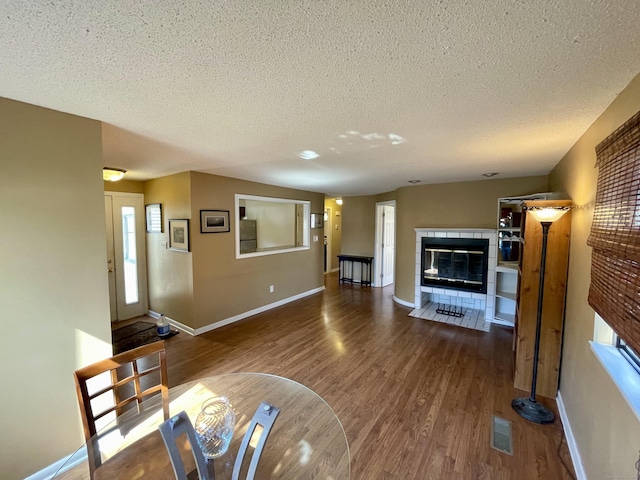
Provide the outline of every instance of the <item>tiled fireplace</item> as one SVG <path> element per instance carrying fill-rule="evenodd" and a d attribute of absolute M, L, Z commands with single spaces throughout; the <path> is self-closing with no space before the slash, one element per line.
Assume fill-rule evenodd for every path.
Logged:
<path fill-rule="evenodd" d="M 451 310 L 475 311 L 479 326 L 470 326 L 472 322 L 469 318 L 446 322 L 458 325 L 487 330 L 494 317 L 496 251 L 496 231 L 491 229 L 480 229 L 416 228 L 415 310 L 424 309 L 431 303 L 439 305 Z M 433 271 L 434 260 L 430 256 L 432 251 L 441 252 L 436 254 L 440 259 L 440 277 L 443 270 L 450 271 L 451 265 L 457 263 L 462 264 L 466 270 L 468 265 L 475 263 L 474 269 L 481 263 L 486 267 L 486 272 L 480 272 L 484 283 L 481 288 L 476 282 L 464 279 L 458 274 L 448 274 L 452 278 L 434 282 L 424 278 L 433 272 L 427 272 L 430 266 Z M 479 256 L 477 250 L 481 250 L 488 240 L 488 247 L 484 249 L 485 258 L 484 262 L 478 262 L 472 259 Z M 425 247 L 427 251 L 427 261 L 430 265 L 425 265 Z M 481 246 L 475 249 L 473 245 Z M 440 314 L 439 318 L 446 318 Z"/>

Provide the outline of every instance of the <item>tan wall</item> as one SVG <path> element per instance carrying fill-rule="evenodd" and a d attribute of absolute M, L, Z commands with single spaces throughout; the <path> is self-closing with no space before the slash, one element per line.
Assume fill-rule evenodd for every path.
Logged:
<path fill-rule="evenodd" d="M 342 240 L 341 253 L 347 255 L 353 255 L 374 256 L 375 230 L 375 214 L 376 196 L 357 196 L 355 197 L 343 197 L 342 214 Z"/>
<path fill-rule="evenodd" d="M 162 205 L 163 233 L 146 233 L 149 309 L 158 313 L 165 313 L 168 317 L 186 325 L 192 325 L 194 321 L 193 296 L 193 282 L 192 253 L 169 250 L 169 219 L 190 219 L 190 238 L 192 243 L 195 232 L 199 232 L 199 217 L 191 217 L 191 183 L 189 171 L 148 181 L 144 185 L 145 204 L 158 203 Z"/>
<path fill-rule="evenodd" d="M 591 226 L 595 197 L 597 177 L 595 146 L 640 109 L 640 76 L 637 76 L 585 133 L 550 174 L 550 186 L 555 190 L 565 191 L 579 208 L 573 211 L 570 258 L 560 390 L 570 424 L 578 446 L 587 477 L 591 479 L 627 479 L 636 478 L 635 464 L 640 446 L 640 424 L 604 369 L 591 351 L 588 342 L 593 339 L 594 323 L 594 312 L 587 302 L 590 279 L 591 257 L 591 248 L 586 245 Z"/>
<path fill-rule="evenodd" d="M 391 201 L 396 199 L 396 192 L 387 192 L 382 194 L 369 196 L 345 197 L 343 207 L 345 213 L 343 216 L 344 223 L 343 227 L 342 250 L 342 254 L 356 255 L 373 256 L 375 248 L 375 226 L 376 204 L 380 202 L 384 202 Z"/>
<path fill-rule="evenodd" d="M 281 248 L 287 246 L 295 246 L 297 238 L 296 221 L 296 205 L 292 203 L 266 202 L 259 201 L 246 201 L 245 217 L 250 220 L 256 220 L 257 249 L 274 248 Z"/>
<path fill-rule="evenodd" d="M 225 177 L 191 172 L 191 204 L 193 261 L 194 319 L 189 325 L 195 329 L 323 286 L 323 249 L 321 230 L 312 230 L 312 235 L 319 235 L 318 242 L 312 242 L 309 250 L 240 259 L 235 259 L 235 223 L 238 217 L 234 213 L 235 193 L 311 201 L 311 212 L 320 212 L 323 208 L 324 196 L 320 194 L 283 188 Z M 201 234 L 199 224 L 199 211 L 204 209 L 218 209 L 231 211 L 231 231 L 227 233 Z M 274 293 L 269 293 L 269 285 L 274 285 Z"/>
<path fill-rule="evenodd" d="M 404 187 L 396 190 L 396 260 L 395 295 L 400 299 L 413 304 L 415 296 L 415 227 L 476 228 L 496 228 L 497 216 L 497 201 L 499 197 L 512 196 L 547 191 L 547 176 L 542 176 L 484 180 L 480 181 Z"/>
<path fill-rule="evenodd" d="M 82 432 L 72 373 L 79 367 L 111 355 L 111 343 L 107 278 L 101 147 L 101 127 L 99 122 L 0 98 L 0 220 L 1 228 L 0 271 L 0 298 L 3 333 L 0 337 L 0 425 L 0 476 L 7 480 L 23 478 L 72 453 L 82 442 Z"/>
<path fill-rule="evenodd" d="M 124 179 L 116 182 L 107 181 L 103 181 L 104 189 L 105 192 L 112 192 L 135 193 L 144 193 L 144 182 L 138 181 L 132 181 Z"/>

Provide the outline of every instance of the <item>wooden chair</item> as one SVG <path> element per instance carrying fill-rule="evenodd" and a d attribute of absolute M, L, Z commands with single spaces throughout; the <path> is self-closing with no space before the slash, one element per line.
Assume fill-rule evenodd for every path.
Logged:
<path fill-rule="evenodd" d="M 74 372 L 77 393 L 87 447 L 90 471 L 92 479 L 95 469 L 102 463 L 97 438 L 98 429 L 101 437 L 119 427 L 116 425 L 106 431 L 96 427 L 96 421 L 106 421 L 115 414 L 115 419 L 124 413 L 133 410 L 140 414 L 143 410 L 143 400 L 159 393 L 161 397 L 164 417 L 165 421 L 169 419 L 169 403 L 167 370 L 164 341 L 159 341 L 127 351 L 85 367 Z M 105 380 L 96 388 L 98 375 L 110 376 L 110 383 Z M 111 404 L 102 409 L 95 404 L 101 402 Z"/>

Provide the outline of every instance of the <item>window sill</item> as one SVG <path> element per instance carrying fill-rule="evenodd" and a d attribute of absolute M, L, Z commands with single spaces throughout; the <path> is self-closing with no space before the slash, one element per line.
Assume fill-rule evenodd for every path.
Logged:
<path fill-rule="evenodd" d="M 640 375 L 629 363 L 615 347 L 591 341 L 590 344 L 592 350 L 611 378 L 618 388 L 636 416 L 640 421 Z"/>

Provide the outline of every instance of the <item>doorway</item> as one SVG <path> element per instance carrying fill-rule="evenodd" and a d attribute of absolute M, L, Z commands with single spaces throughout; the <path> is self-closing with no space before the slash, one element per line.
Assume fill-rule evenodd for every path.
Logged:
<path fill-rule="evenodd" d="M 144 198 L 142 194 L 137 194 L 114 192 L 105 192 L 104 198 L 107 241 L 107 265 L 110 305 L 110 316 L 112 322 L 128 319 L 144 315 L 147 309 L 147 289 L 146 270 Z"/>
<path fill-rule="evenodd" d="M 324 270 L 325 274 L 330 273 L 332 269 L 332 238 L 333 234 L 332 219 L 332 211 L 331 207 L 325 207 L 324 212 Z"/>
<path fill-rule="evenodd" d="M 394 200 L 387 202 L 381 202 L 376 204 L 376 220 L 375 224 L 376 237 L 374 257 L 374 287 L 383 287 L 394 283 L 395 257 L 395 213 L 396 205 Z"/>

